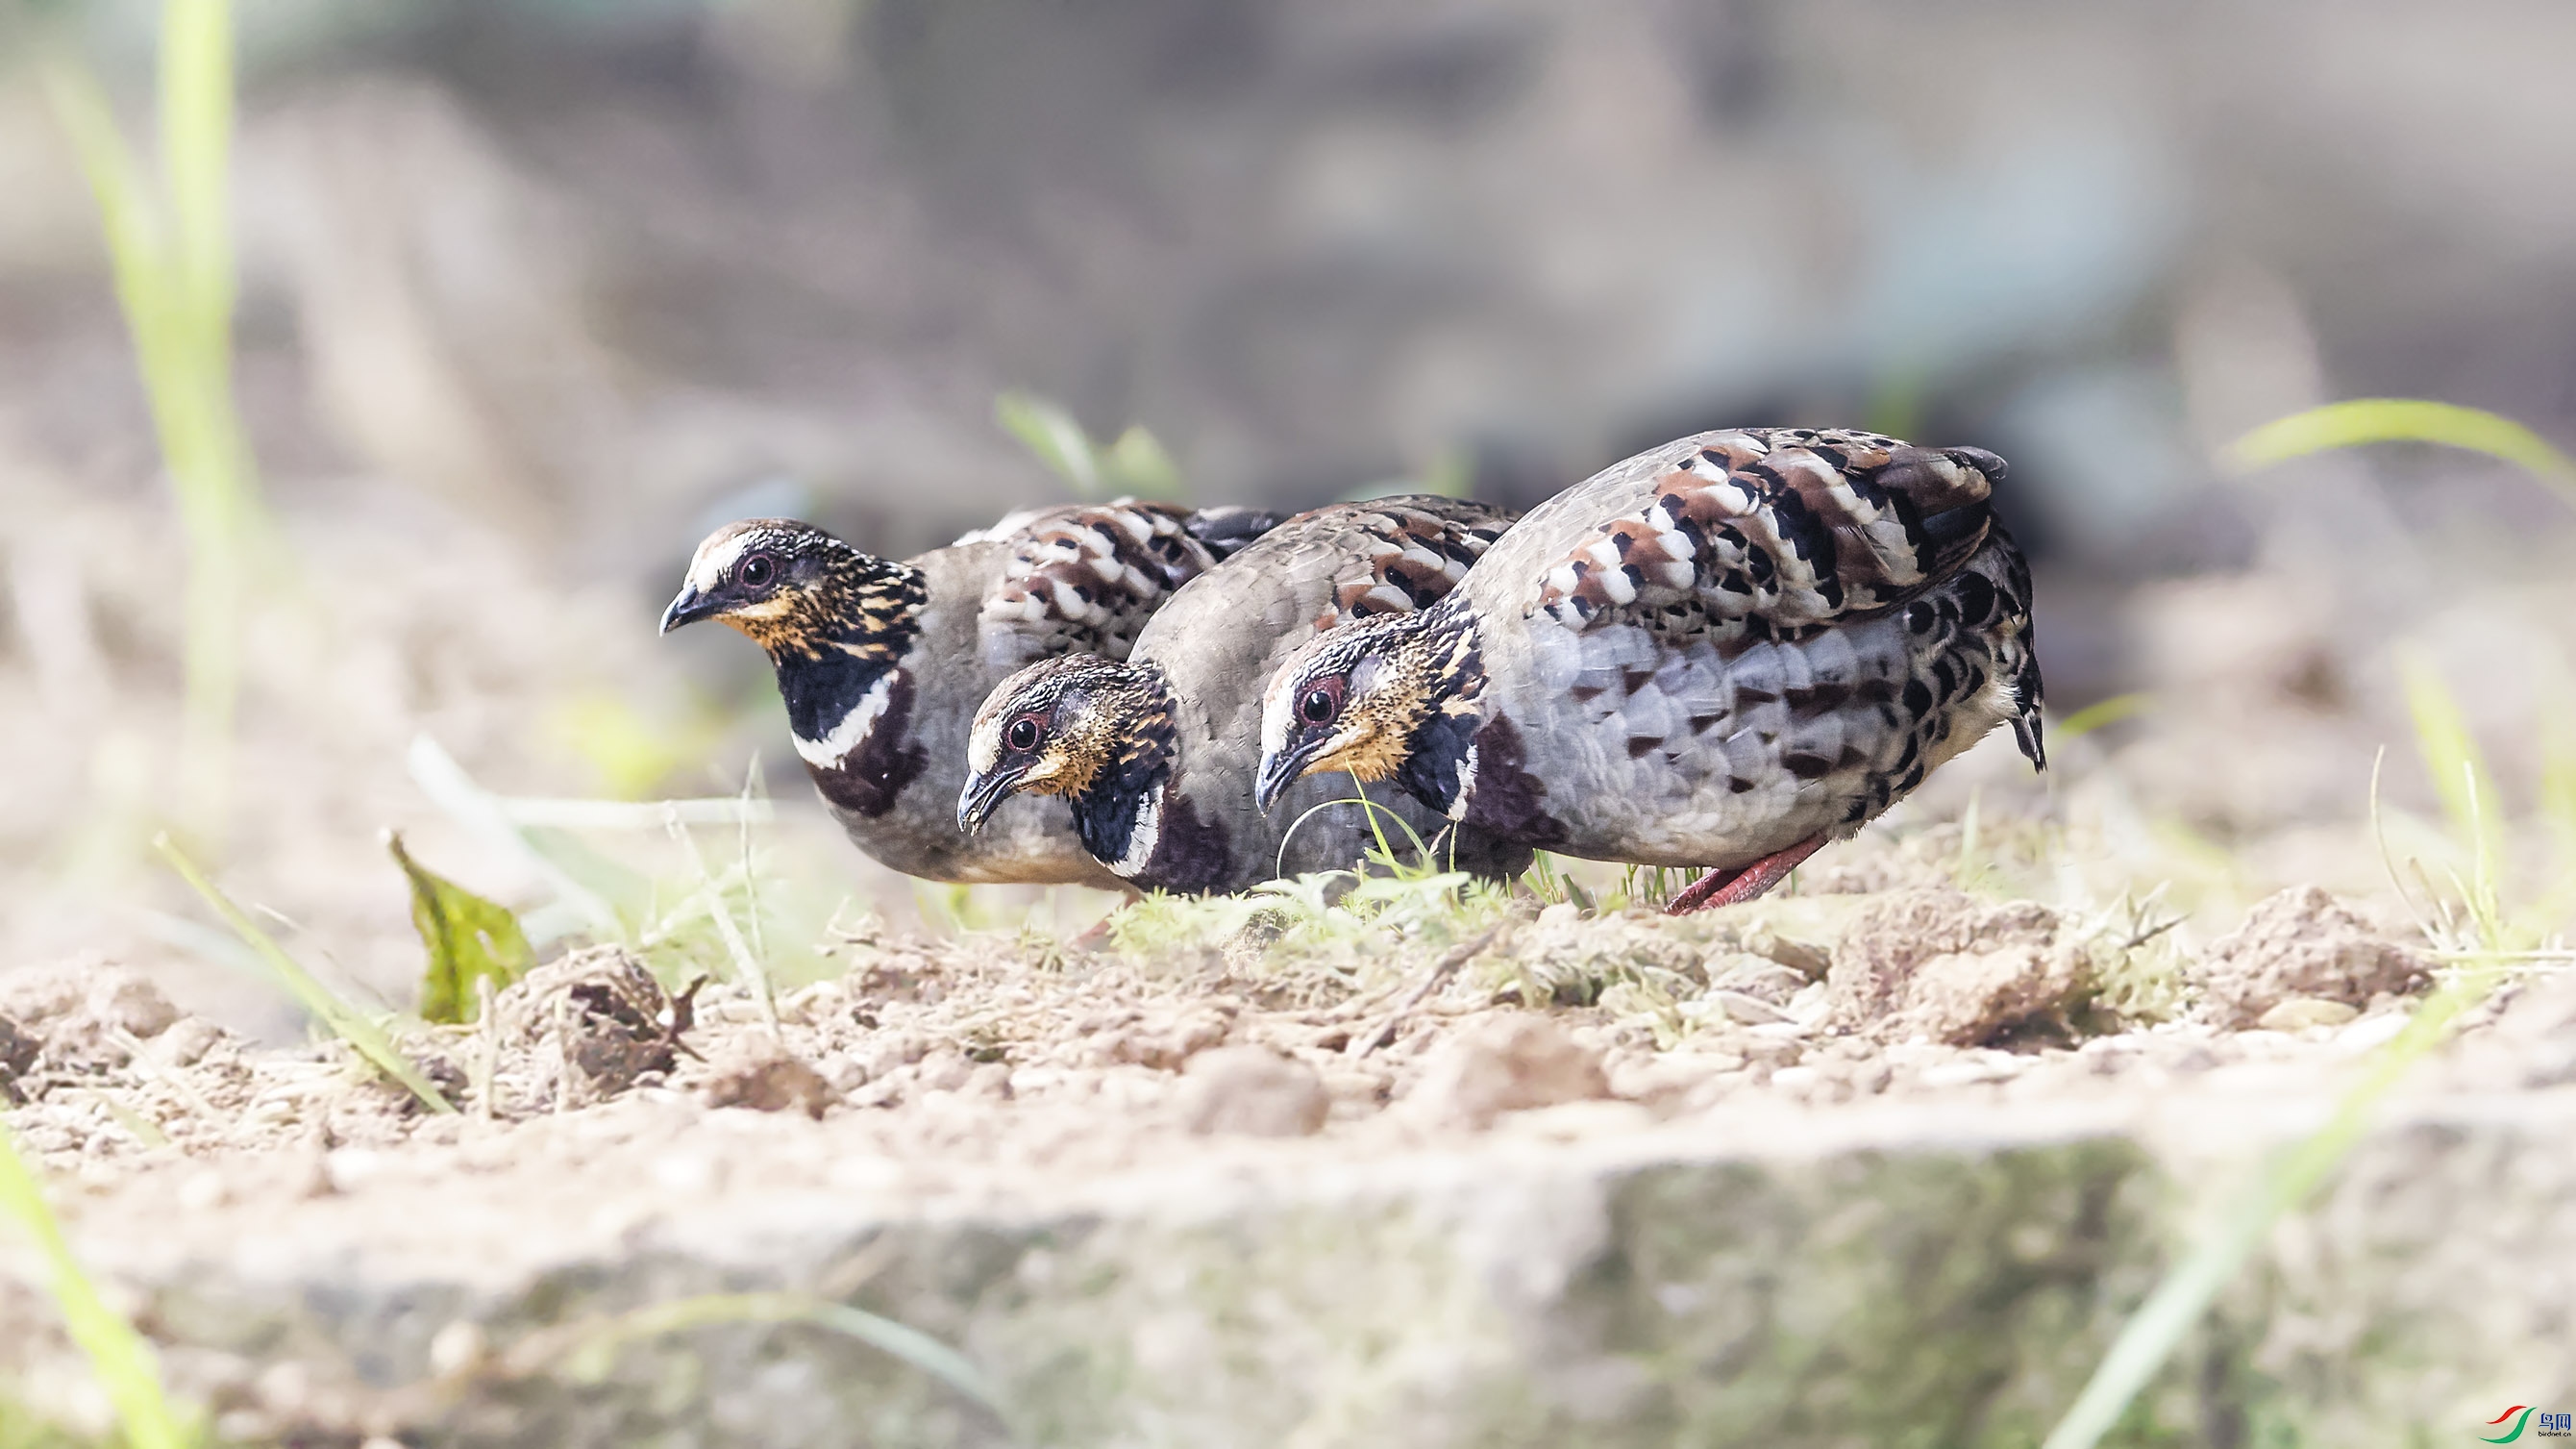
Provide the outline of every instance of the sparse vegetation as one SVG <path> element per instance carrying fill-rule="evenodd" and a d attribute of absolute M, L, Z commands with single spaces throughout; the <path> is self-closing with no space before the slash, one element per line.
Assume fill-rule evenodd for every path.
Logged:
<path fill-rule="evenodd" d="M 20 1156 L 9 1128 L 0 1122 L 0 1217 L 33 1243 L 46 1270 L 45 1289 L 113 1406 L 128 1449 L 190 1449 L 202 1439 L 168 1400 L 152 1350 L 130 1324 L 111 1309 L 71 1251 L 35 1177 Z M 0 1435 L 13 1434 L 7 1403 L 0 1399 Z M 48 1431 L 40 1424 L 32 1429 L 34 1445 L 46 1445 Z"/>
<path fill-rule="evenodd" d="M 158 176 L 126 143 L 105 90 L 81 61 L 59 50 L 43 66 L 46 93 L 92 189 L 189 548 L 186 606 L 186 704 L 182 780 L 183 817 L 199 829 L 220 832 L 232 788 L 230 738 L 239 687 L 244 605 L 266 531 L 256 470 L 233 396 L 231 328 L 235 289 L 229 171 L 233 121 L 233 26 L 230 0 L 167 0 L 161 11 Z"/>

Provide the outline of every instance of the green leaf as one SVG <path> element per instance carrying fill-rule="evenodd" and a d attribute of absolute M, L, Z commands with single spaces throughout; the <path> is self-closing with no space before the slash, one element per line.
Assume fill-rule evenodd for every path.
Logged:
<path fill-rule="evenodd" d="M 1098 450 L 1077 420 L 1061 406 L 1049 400 L 1018 391 L 1005 391 L 995 398 L 995 421 L 1022 443 L 1042 463 L 1087 497 L 1104 493 L 1103 471 Z"/>
<path fill-rule="evenodd" d="M 422 867 L 409 855 L 398 833 L 387 832 L 385 845 L 410 882 L 413 921 L 428 954 L 418 1012 L 433 1023 L 462 1023 L 474 1018 L 477 979 L 490 979 L 496 992 L 517 980 L 534 966 L 534 951 L 511 911 Z"/>
<path fill-rule="evenodd" d="M 2357 399 L 2328 404 L 2267 423 L 2240 437 L 2224 451 L 2224 461 L 2238 472 L 2249 472 L 2322 451 L 2386 442 L 2432 443 L 2480 452 L 2526 469 L 2576 504 L 2576 462 L 2523 425 L 2489 412 L 2440 402 L 2412 399 Z"/>
<path fill-rule="evenodd" d="M 1185 495 L 1185 485 L 1176 464 L 1151 431 L 1139 424 L 1129 426 L 1108 449 L 1103 459 L 1115 490 L 1148 499 L 1176 500 Z"/>

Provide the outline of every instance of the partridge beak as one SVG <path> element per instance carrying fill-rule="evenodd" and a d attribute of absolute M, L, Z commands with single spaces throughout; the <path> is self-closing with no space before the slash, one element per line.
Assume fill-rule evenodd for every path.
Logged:
<path fill-rule="evenodd" d="M 977 833 L 1004 801 L 1015 792 L 1022 772 L 1012 768 L 998 768 L 990 772 L 971 775 L 961 794 L 957 809 L 957 824 L 960 832 L 969 835 Z"/>
<path fill-rule="evenodd" d="M 694 584 L 685 584 L 661 617 L 659 633 L 666 635 L 681 626 L 713 616 L 720 611 L 720 606 L 701 593 Z"/>
<path fill-rule="evenodd" d="M 1307 773 L 1307 766 L 1322 742 L 1319 738 L 1266 756 L 1262 760 L 1256 782 L 1255 802 L 1265 816 L 1274 810 L 1281 795 Z"/>

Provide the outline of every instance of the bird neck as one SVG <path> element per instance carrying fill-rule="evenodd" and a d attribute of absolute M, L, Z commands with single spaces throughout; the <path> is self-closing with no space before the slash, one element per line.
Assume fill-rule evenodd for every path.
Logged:
<path fill-rule="evenodd" d="M 1456 595 L 1420 615 L 1420 627 L 1407 631 L 1406 644 L 1389 659 L 1407 681 L 1405 694 L 1416 708 L 1396 780 L 1407 791 L 1441 814 L 1455 818 L 1474 779 L 1476 757 L 1474 740 L 1484 716 L 1485 673 L 1474 616 Z"/>
<path fill-rule="evenodd" d="M 829 740 L 873 700 L 883 701 L 888 676 L 918 641 L 926 592 L 921 570 L 851 549 L 797 596 L 796 606 L 754 636 L 771 658 L 794 736 L 810 745 Z"/>
<path fill-rule="evenodd" d="M 889 660 L 828 649 L 813 655 L 787 657 L 776 660 L 776 677 L 793 736 L 800 746 L 821 746 L 850 731 L 844 727 L 883 707 L 896 666 Z"/>
<path fill-rule="evenodd" d="M 1163 797 L 1178 765 L 1179 745 L 1173 700 L 1160 671 L 1147 662 L 1131 665 L 1133 684 L 1112 700 L 1097 701 L 1093 707 L 1113 709 L 1119 733 L 1105 760 L 1069 798 L 1077 834 L 1091 855 L 1126 876 L 1143 870 L 1157 842 Z"/>

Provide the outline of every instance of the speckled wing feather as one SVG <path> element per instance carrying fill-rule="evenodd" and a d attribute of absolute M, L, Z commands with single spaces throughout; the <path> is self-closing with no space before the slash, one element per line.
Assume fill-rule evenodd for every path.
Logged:
<path fill-rule="evenodd" d="M 1121 499 L 1110 503 L 1060 506 L 1029 515 L 1001 542 L 1008 553 L 982 605 L 980 622 L 986 660 L 998 669 L 1057 654 L 1087 652 L 1124 660 L 1146 621 L 1177 589 L 1262 532 L 1269 516 L 1246 510 L 1212 510 L 1204 514 L 1170 505 Z"/>
<path fill-rule="evenodd" d="M 1612 519 L 1548 569 L 1538 604 L 1560 623 L 1579 630 L 1612 619 L 1636 623 L 1660 634 L 1707 637 L 1721 648 L 1765 638 L 1794 638 L 1813 628 L 1894 607 L 1946 577 L 1975 555 L 1991 522 L 1986 502 L 2003 460 L 1978 449 L 1922 449 L 1876 434 L 1845 430 L 1751 429 L 1703 435 L 1639 456 L 1612 486 L 1650 479 L 1652 496 L 1639 513 Z"/>
<path fill-rule="evenodd" d="M 1318 632 L 1355 619 L 1423 609 L 1445 597 L 1509 525 L 1510 516 L 1485 505 L 1424 496 L 1352 506 L 1345 535 L 1337 541 L 1347 546 L 1333 580 L 1331 601 L 1314 620 Z"/>

